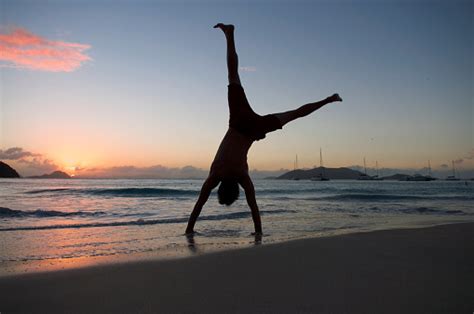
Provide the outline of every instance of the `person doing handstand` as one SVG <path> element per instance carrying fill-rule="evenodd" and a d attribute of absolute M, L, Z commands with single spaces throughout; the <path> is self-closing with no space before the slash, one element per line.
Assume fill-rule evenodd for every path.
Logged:
<path fill-rule="evenodd" d="M 235 47 L 234 36 L 234 26 L 220 23 L 213 27 L 222 30 L 225 35 L 227 44 L 228 92 L 228 102 L 230 114 L 229 127 L 221 143 L 211 166 L 209 175 L 202 187 L 198 199 L 190 216 L 186 230 L 186 234 L 193 234 L 196 221 L 212 190 L 220 183 L 218 191 L 218 199 L 220 204 L 229 206 L 239 197 L 239 183 L 244 190 L 249 208 L 250 207 L 255 230 L 255 234 L 262 234 L 261 220 L 255 196 L 254 186 L 248 172 L 247 154 L 253 142 L 264 139 L 267 133 L 280 129 L 289 122 L 308 115 L 325 105 L 333 102 L 342 101 L 337 93 L 321 101 L 306 104 L 295 110 L 261 116 L 253 111 L 247 99 L 238 74 L 238 58 Z"/>

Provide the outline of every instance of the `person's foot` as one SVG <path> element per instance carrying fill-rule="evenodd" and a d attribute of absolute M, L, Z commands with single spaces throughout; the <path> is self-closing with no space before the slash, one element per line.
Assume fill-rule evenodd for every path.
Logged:
<path fill-rule="evenodd" d="M 234 25 L 230 24 L 227 24 L 219 23 L 215 25 L 214 28 L 220 28 L 225 34 L 230 33 L 234 31 Z"/>
<path fill-rule="evenodd" d="M 337 94 L 334 94 L 328 98 L 330 102 L 341 102 L 343 101 L 341 97 L 340 98 L 339 94 L 335 93 Z"/>

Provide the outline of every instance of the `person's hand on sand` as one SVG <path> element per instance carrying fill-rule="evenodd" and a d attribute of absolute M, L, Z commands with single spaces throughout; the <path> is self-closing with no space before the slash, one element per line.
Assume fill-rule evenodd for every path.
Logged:
<path fill-rule="evenodd" d="M 198 233 L 193 230 L 188 230 L 188 229 L 186 230 L 184 235 L 187 237 L 191 237 L 197 234 Z"/>
<path fill-rule="evenodd" d="M 261 232 L 255 232 L 250 234 L 253 236 L 254 236 L 254 244 L 257 245 L 261 244 L 263 235 Z"/>
<path fill-rule="evenodd" d="M 341 97 L 340 98 L 339 94 L 336 93 L 332 95 L 333 96 L 328 97 L 328 101 L 333 102 L 341 102 L 343 101 Z"/>

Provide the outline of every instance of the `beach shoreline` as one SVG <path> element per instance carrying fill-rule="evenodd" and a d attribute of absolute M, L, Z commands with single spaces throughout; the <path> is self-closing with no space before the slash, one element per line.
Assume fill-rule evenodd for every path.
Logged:
<path fill-rule="evenodd" d="M 474 222 L 413 229 L 399 229 L 354 233 L 330 237 L 312 238 L 205 254 L 180 259 L 121 263 L 58 271 L 0 277 L 0 311 L 5 313 L 14 312 L 149 312 L 305 312 L 336 313 L 390 312 L 431 313 L 471 313 L 474 307 Z"/>
<path fill-rule="evenodd" d="M 170 259 L 253 246 L 255 241 L 251 234 L 254 230 L 250 211 L 244 197 L 239 199 L 230 207 L 222 207 L 214 196 L 208 201 L 196 225 L 195 244 L 191 246 L 183 234 L 202 182 L 198 180 L 138 180 L 133 179 L 113 180 L 63 180 L 31 179 L 12 184 L 2 184 L 1 194 L 6 198 L 0 209 L 0 247 L 0 276 L 87 267 L 122 262 L 136 262 L 142 260 Z M 376 230 L 432 226 L 441 224 L 474 221 L 474 210 L 471 205 L 473 198 L 473 187 L 455 182 L 431 182 L 425 185 L 414 182 L 380 182 L 374 183 L 362 181 L 333 181 L 325 182 L 301 181 L 259 180 L 255 182 L 264 234 L 261 244 L 265 245 L 312 237 L 322 237 Z"/>
<path fill-rule="evenodd" d="M 440 222 L 436 223 L 432 222 L 425 225 L 413 224 L 401 224 L 385 225 L 375 229 L 340 229 L 329 231 L 327 230 L 297 237 L 290 237 L 286 239 L 274 239 L 271 234 L 265 234 L 256 236 L 249 233 L 245 240 L 241 239 L 236 239 L 233 241 L 221 243 L 201 243 L 201 240 L 208 237 L 199 231 L 192 236 L 180 235 L 180 242 L 174 242 L 153 250 L 130 253 L 90 256 L 60 258 L 31 260 L 22 260 L 3 262 L 0 271 L 0 279 L 6 277 L 66 271 L 78 269 L 118 265 L 134 263 L 170 261 L 189 258 L 198 257 L 209 254 L 221 253 L 236 250 L 248 249 L 253 247 L 262 245 L 266 246 L 298 241 L 322 238 L 328 238 L 354 234 L 372 233 L 372 232 L 396 230 L 407 230 L 434 227 L 444 225 L 455 224 L 472 223 L 469 221 L 459 221 L 455 222 Z"/>

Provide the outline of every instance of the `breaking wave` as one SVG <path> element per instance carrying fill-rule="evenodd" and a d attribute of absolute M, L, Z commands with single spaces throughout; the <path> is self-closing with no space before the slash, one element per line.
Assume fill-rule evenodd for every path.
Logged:
<path fill-rule="evenodd" d="M 59 188 L 55 189 L 46 189 L 34 190 L 26 192 L 28 194 L 46 194 L 50 195 L 55 194 L 62 195 L 67 194 L 71 195 L 78 194 L 94 195 L 99 196 L 126 197 L 169 197 L 192 196 L 197 195 L 198 191 L 192 190 L 169 189 L 165 188 L 125 188 L 103 189 L 85 189 L 63 188 Z"/>
<path fill-rule="evenodd" d="M 82 228 L 102 227 L 121 226 L 146 225 L 164 224 L 181 223 L 186 223 L 189 217 L 179 217 L 181 218 L 157 219 L 151 219 L 147 220 L 141 219 L 130 221 L 104 222 L 90 223 L 68 224 L 47 225 L 41 226 L 27 226 L 4 228 L 0 228 L 0 231 L 38 230 L 59 229 Z M 244 212 L 239 212 L 216 215 L 200 216 L 198 220 L 229 220 L 247 218 L 251 216 L 251 214 L 248 210 Z M 270 211 L 259 211 L 263 215 L 267 215 L 289 213 L 293 213 L 296 211 L 288 210 L 274 210 Z M 13 211 L 15 210 L 8 209 L 7 210 Z M 14 211 L 18 213 L 22 211 Z"/>
<path fill-rule="evenodd" d="M 33 211 L 29 211 L 15 210 L 8 208 L 0 207 L 0 218 L 6 218 L 29 217 L 34 217 L 38 218 L 47 217 L 47 218 L 54 217 L 60 217 L 83 216 L 97 216 L 106 215 L 106 213 L 100 211 L 96 212 L 84 211 L 79 211 L 67 212 L 51 210 L 46 210 L 38 209 Z"/>
<path fill-rule="evenodd" d="M 408 195 L 386 194 L 371 194 L 342 194 L 336 195 L 317 198 L 307 198 L 310 200 L 322 200 L 345 201 L 394 201 L 401 200 L 399 201 L 408 200 L 457 200 L 455 201 L 464 200 L 474 200 L 474 196 L 442 196 L 432 195 L 422 196 Z"/>

